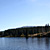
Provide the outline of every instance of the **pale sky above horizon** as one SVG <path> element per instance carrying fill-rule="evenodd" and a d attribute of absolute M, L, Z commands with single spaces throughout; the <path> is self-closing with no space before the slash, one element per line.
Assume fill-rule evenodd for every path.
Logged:
<path fill-rule="evenodd" d="M 49 23 L 50 25 L 50 0 L 0 0 L 0 31 L 2 31 L 8 29 L 20 27 L 25 26 L 42 26 Z"/>

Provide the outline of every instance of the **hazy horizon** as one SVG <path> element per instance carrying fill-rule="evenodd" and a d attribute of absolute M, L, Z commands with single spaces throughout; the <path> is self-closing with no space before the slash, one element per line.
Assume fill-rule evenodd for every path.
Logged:
<path fill-rule="evenodd" d="M 3 31 L 11 29 L 23 28 L 28 27 L 34 27 L 43 26 L 47 26 L 45 25 L 36 25 L 34 26 L 23 26 L 17 27 L 9 28 L 2 30 L 0 30 L 1 31 Z M 47 25 L 48 25 L 48 24 L 47 23 Z M 49 26 L 50 26 L 50 25 L 49 24 Z"/>
<path fill-rule="evenodd" d="M 0 0 L 0 31 L 7 30 L 7 29 L 16 28 L 24 26 L 46 26 L 44 25 L 49 23 L 50 25 L 50 0 Z"/>

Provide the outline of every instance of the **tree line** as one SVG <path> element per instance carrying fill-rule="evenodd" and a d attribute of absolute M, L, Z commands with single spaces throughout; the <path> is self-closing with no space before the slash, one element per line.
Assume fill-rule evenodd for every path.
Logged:
<path fill-rule="evenodd" d="M 28 35 L 32 35 L 33 34 L 46 32 L 50 31 L 50 26 L 36 26 L 34 27 L 24 27 L 13 29 L 9 29 L 4 31 L 0 31 L 0 37 L 21 37 L 22 35 L 26 37 L 28 37 Z"/>

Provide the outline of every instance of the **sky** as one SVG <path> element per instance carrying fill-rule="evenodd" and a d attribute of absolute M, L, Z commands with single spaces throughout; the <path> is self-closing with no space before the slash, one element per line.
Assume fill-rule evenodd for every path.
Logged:
<path fill-rule="evenodd" d="M 0 31 L 6 30 L 7 29 L 16 28 L 24 26 L 44 26 L 44 25 L 49 23 L 50 25 L 50 0 L 0 0 Z"/>

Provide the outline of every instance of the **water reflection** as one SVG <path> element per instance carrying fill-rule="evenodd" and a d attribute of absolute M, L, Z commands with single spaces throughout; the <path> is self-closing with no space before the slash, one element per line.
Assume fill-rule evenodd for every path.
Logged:
<path fill-rule="evenodd" d="M 34 47 L 39 49 L 39 50 L 43 49 L 41 50 L 50 50 L 50 38 L 48 37 L 44 37 L 46 38 L 42 37 L 44 38 L 26 38 L 26 42 L 28 45 L 28 43 L 31 45 L 32 42 L 33 49 Z M 31 39 L 31 42 L 29 42 L 29 40 L 30 39 Z"/>
<path fill-rule="evenodd" d="M 48 49 L 49 50 L 50 46 L 49 47 L 50 43 L 50 38 L 46 37 L 48 38 L 45 38 L 45 43 L 46 49 Z"/>
<path fill-rule="evenodd" d="M 5 38 L 2 38 L 2 44 L 5 45 Z"/>
<path fill-rule="evenodd" d="M 39 38 L 41 37 L 37 38 L 37 42 L 38 46 L 41 46 L 43 43 L 43 38 Z"/>
<path fill-rule="evenodd" d="M 26 39 L 26 43 L 29 43 L 31 41 L 32 44 L 33 42 L 33 38 L 29 38 L 31 37 L 27 38 Z"/>
<path fill-rule="evenodd" d="M 1 47 L 4 47 L 6 45 L 5 40 L 5 38 L 0 38 L 0 43 Z"/>
<path fill-rule="evenodd" d="M 26 42 L 28 45 L 28 38 L 26 38 Z"/>
<path fill-rule="evenodd" d="M 3 50 L 50 50 L 50 38 L 46 37 L 47 38 L 0 38 L 0 48 Z"/>
<path fill-rule="evenodd" d="M 38 43 L 38 47 L 40 47 L 46 50 L 50 50 L 49 47 L 50 49 L 50 38 L 48 37 L 44 38 L 37 38 L 37 43 L 38 41 L 37 45 Z"/>

